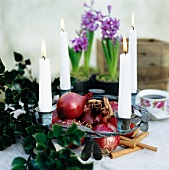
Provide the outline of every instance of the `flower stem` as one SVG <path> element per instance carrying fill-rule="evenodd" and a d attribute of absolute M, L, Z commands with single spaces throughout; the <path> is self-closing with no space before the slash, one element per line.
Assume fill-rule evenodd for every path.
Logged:
<path fill-rule="evenodd" d="M 102 40 L 102 45 L 106 60 L 108 68 L 108 72 L 114 80 L 115 78 L 116 80 L 117 71 L 118 55 L 119 43 L 117 38 L 115 46 L 113 42 L 111 39 L 106 38 L 105 40 Z"/>
<path fill-rule="evenodd" d="M 89 45 L 88 46 L 87 51 L 85 51 L 84 56 L 84 69 L 87 70 L 89 69 L 89 65 L 91 52 L 93 41 L 94 35 L 94 31 L 90 31 L 88 30 L 86 35 L 87 35 Z"/>
<path fill-rule="evenodd" d="M 72 67 L 72 71 L 75 75 L 76 74 L 78 73 L 79 65 L 80 60 L 82 52 L 74 52 L 74 49 L 73 48 L 69 48 L 69 55 L 71 62 Z"/>
<path fill-rule="evenodd" d="M 115 78 L 117 71 L 118 57 L 119 46 L 119 42 L 117 38 L 116 40 L 116 44 L 114 45 L 113 46 L 113 67 L 112 74 L 114 78 Z"/>

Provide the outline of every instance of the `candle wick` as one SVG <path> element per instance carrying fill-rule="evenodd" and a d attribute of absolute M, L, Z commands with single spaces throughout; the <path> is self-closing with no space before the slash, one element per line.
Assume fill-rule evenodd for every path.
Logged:
<path fill-rule="evenodd" d="M 63 28 L 60 30 L 64 32 L 64 29 Z"/>
<path fill-rule="evenodd" d="M 133 30 L 134 30 L 134 26 L 131 26 Z"/>
<path fill-rule="evenodd" d="M 125 50 L 124 54 L 126 55 L 127 53 Z"/>
<path fill-rule="evenodd" d="M 46 59 L 44 58 L 46 57 L 42 56 L 44 60 Z"/>

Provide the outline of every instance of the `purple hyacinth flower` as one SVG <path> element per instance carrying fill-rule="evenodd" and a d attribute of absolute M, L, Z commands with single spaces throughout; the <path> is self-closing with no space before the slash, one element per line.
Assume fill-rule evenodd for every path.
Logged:
<path fill-rule="evenodd" d="M 112 7 L 113 6 L 109 5 L 107 6 L 107 8 L 110 15 Z"/>
<path fill-rule="evenodd" d="M 88 11 L 85 11 L 87 12 L 83 15 L 82 16 L 82 24 L 81 24 L 83 29 L 93 31 L 97 30 L 97 29 L 99 26 L 98 22 L 97 24 L 98 18 L 98 16 L 93 12 L 95 11 L 90 11 L 92 10 Z"/>
<path fill-rule="evenodd" d="M 96 11 L 92 9 L 94 1 L 94 0 L 91 1 L 91 6 L 89 6 L 85 3 L 84 2 L 84 6 L 89 8 L 89 10 L 84 12 L 86 13 L 81 16 L 82 20 L 82 21 L 81 25 L 84 30 L 88 30 L 93 31 L 97 30 L 99 26 L 99 24 L 103 17 L 102 13 L 100 11 Z"/>
<path fill-rule="evenodd" d="M 115 18 L 111 18 L 109 17 L 102 21 L 102 25 L 101 26 L 103 38 L 106 38 L 113 39 L 114 35 L 116 34 L 119 29 L 120 23 L 120 21 Z"/>
<path fill-rule="evenodd" d="M 74 44 L 73 45 L 74 52 L 82 52 L 82 50 L 85 50 L 86 52 L 88 44 L 88 40 L 86 36 L 86 32 L 84 32 L 80 34 L 79 37 L 72 40 L 70 41 Z"/>

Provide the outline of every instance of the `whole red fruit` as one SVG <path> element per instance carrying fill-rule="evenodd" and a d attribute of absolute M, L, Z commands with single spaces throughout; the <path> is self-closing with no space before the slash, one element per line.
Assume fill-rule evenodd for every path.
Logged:
<path fill-rule="evenodd" d="M 52 124 L 57 123 L 59 123 L 63 121 L 58 117 L 57 110 L 55 110 L 52 114 Z"/>
<path fill-rule="evenodd" d="M 62 119 L 74 119 L 78 117 L 83 113 L 84 107 L 88 99 L 88 98 L 87 94 L 86 96 L 82 96 L 76 93 L 72 92 L 69 92 L 64 94 L 58 99 L 57 106 L 57 110 L 58 116 Z"/>
<path fill-rule="evenodd" d="M 120 136 L 110 136 L 112 137 L 99 138 L 95 138 L 95 139 L 100 147 L 103 149 L 109 150 L 110 151 L 116 149 L 116 148 L 118 145 L 120 141 Z M 94 131 L 98 131 L 96 132 L 103 131 L 112 132 L 116 132 L 116 130 L 115 126 L 111 125 L 113 124 L 107 123 L 102 123 L 104 124 L 99 124 L 94 127 Z"/>

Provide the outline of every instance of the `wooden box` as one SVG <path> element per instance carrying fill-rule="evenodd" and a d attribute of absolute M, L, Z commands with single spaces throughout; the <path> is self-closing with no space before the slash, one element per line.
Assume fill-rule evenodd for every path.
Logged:
<path fill-rule="evenodd" d="M 138 89 L 142 90 L 143 89 L 151 88 L 164 90 L 168 90 L 169 67 L 169 43 L 168 43 L 153 39 L 138 39 L 137 42 L 137 51 L 138 57 L 137 61 L 138 81 Z M 104 72 L 108 71 L 107 70 L 106 63 L 104 55 L 102 48 L 101 41 L 97 39 L 97 66 Z M 119 56 L 122 52 L 122 44 L 120 44 L 119 51 Z"/>

